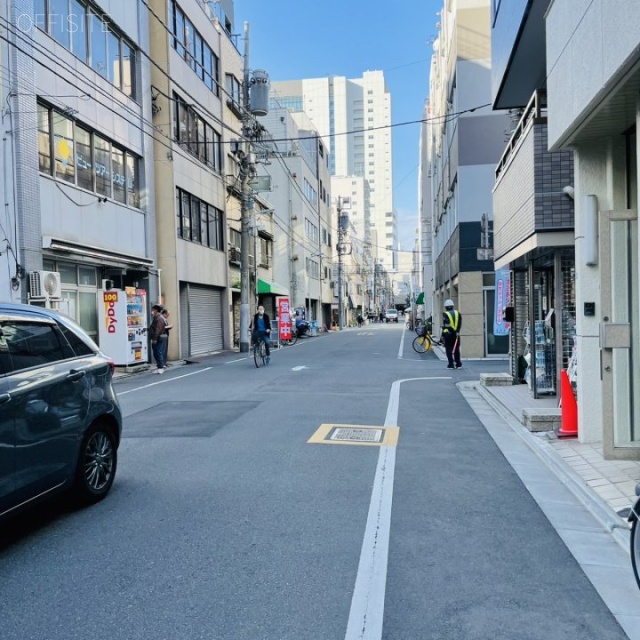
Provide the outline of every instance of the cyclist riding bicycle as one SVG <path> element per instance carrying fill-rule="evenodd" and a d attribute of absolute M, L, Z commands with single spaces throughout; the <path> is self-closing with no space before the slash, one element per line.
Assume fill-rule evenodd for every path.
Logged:
<path fill-rule="evenodd" d="M 266 364 L 270 364 L 270 336 L 271 328 L 270 319 L 263 306 L 259 305 L 250 327 L 252 330 L 252 341 L 255 343 L 262 339 L 265 345 L 266 357 Z"/>

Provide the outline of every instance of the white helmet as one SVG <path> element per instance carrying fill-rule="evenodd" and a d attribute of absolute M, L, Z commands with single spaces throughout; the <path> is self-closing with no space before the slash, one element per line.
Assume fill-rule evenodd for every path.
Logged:
<path fill-rule="evenodd" d="M 447 299 L 444 303 L 444 307 L 446 308 L 455 306 L 453 301 L 451 299 Z"/>

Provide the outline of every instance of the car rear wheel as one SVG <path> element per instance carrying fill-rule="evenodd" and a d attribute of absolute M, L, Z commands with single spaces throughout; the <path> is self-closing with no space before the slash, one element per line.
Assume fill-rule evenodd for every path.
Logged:
<path fill-rule="evenodd" d="M 112 486 L 115 476 L 117 464 L 117 448 L 115 438 L 112 431 L 106 423 L 98 422 L 91 426 L 83 439 L 75 478 L 74 492 L 79 502 L 85 504 L 91 504 L 97 502 L 106 496 Z"/>

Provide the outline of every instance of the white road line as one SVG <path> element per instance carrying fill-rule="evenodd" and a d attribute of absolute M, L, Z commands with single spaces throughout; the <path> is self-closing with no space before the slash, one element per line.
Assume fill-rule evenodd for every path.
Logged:
<path fill-rule="evenodd" d="M 207 371 L 212 369 L 212 367 L 207 367 L 207 368 L 179 376 L 172 377 L 163 379 L 156 382 L 152 383 L 133 389 L 126 391 L 121 392 L 117 392 L 118 397 L 126 394 L 138 391 L 169 382 L 180 379 L 206 372 Z"/>
<path fill-rule="evenodd" d="M 248 359 L 248 357 L 244 357 L 242 358 L 226 362 L 223 364 L 229 364 L 244 361 Z"/>
<path fill-rule="evenodd" d="M 396 447 L 382 446 L 380 449 L 367 520 L 346 633 L 345 640 L 381 640 L 382 636 L 391 516 L 396 451 Z M 392 384 L 384 427 L 397 426 L 399 406 L 400 385 L 404 382 L 424 380 L 434 380 L 451 379 L 450 377 L 425 377 L 399 380 Z"/>
<path fill-rule="evenodd" d="M 405 330 L 403 330 L 401 339 L 397 358 L 402 360 L 404 347 Z"/>

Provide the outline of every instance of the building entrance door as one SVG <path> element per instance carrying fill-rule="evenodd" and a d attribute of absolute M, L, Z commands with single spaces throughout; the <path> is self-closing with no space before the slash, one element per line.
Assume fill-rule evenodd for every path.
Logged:
<path fill-rule="evenodd" d="M 619 459 L 640 459 L 640 370 L 640 340 L 638 262 L 638 217 L 636 208 L 619 211 L 601 211 L 599 227 L 602 270 L 600 342 L 603 392 L 602 396 L 603 450 L 606 458 Z"/>

